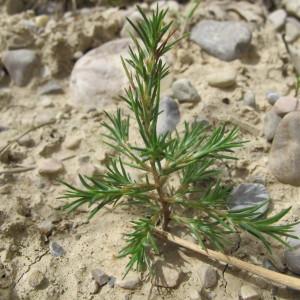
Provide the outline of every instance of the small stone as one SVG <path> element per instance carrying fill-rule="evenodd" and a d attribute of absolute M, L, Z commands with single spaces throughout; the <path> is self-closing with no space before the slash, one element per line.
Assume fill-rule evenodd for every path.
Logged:
<path fill-rule="evenodd" d="M 79 147 L 80 144 L 82 139 L 80 136 L 70 136 L 72 137 L 67 137 L 67 138 L 65 142 L 65 147 L 68 149 L 73 150 Z"/>
<path fill-rule="evenodd" d="M 17 141 L 20 146 L 26 147 L 30 148 L 35 146 L 35 142 L 33 138 L 29 136 L 25 136 L 23 137 Z"/>
<path fill-rule="evenodd" d="M 271 91 L 269 91 L 268 93 L 267 91 L 266 98 L 269 103 L 269 104 L 274 105 L 279 98 L 281 97 L 279 93 Z"/>
<path fill-rule="evenodd" d="M 210 126 L 210 123 L 208 119 L 204 114 L 200 113 L 196 116 L 195 116 L 193 121 L 196 123 L 200 123 L 201 125 L 206 127 Z"/>
<path fill-rule="evenodd" d="M 259 300 L 260 298 L 259 293 L 258 295 L 257 289 L 249 285 L 243 285 L 240 290 L 240 291 L 239 295 L 241 300 Z"/>
<path fill-rule="evenodd" d="M 266 212 L 268 208 L 270 198 L 267 190 L 265 186 L 261 184 L 257 183 L 249 183 L 245 184 L 241 184 L 234 188 L 230 195 L 228 202 L 228 206 L 231 211 L 238 211 L 238 210 L 256 206 L 266 203 L 255 212 L 262 214 Z"/>
<path fill-rule="evenodd" d="M 284 26 L 287 16 L 287 15 L 286 11 L 282 9 L 280 9 L 273 11 L 268 17 L 268 21 L 271 23 L 275 30 L 279 30 Z"/>
<path fill-rule="evenodd" d="M 49 249 L 51 254 L 55 257 L 60 257 L 64 255 L 65 254 L 65 250 L 56 242 L 55 241 L 51 241 L 49 245 Z"/>
<path fill-rule="evenodd" d="M 110 277 L 105 273 L 101 270 L 99 269 L 93 269 L 91 273 L 93 278 L 101 288 L 103 286 L 106 284 L 107 284 L 110 279 Z"/>
<path fill-rule="evenodd" d="M 289 113 L 294 111 L 296 110 L 298 105 L 298 100 L 294 97 L 290 96 L 286 96 L 284 97 L 280 97 L 276 102 L 274 105 L 274 112 L 275 112 L 280 116 L 282 117 Z"/>
<path fill-rule="evenodd" d="M 189 299 L 192 300 L 201 300 L 201 296 L 199 292 L 199 291 L 193 289 L 193 290 L 190 291 L 189 295 Z"/>
<path fill-rule="evenodd" d="M 298 39 L 300 35 L 300 23 L 297 19 L 292 17 L 288 17 L 287 20 L 285 27 L 285 38 L 288 43 L 291 43 Z"/>
<path fill-rule="evenodd" d="M 35 23 L 37 27 L 42 28 L 46 26 L 49 20 L 49 16 L 45 15 L 40 15 L 35 18 Z"/>
<path fill-rule="evenodd" d="M 243 103 L 246 105 L 251 107 L 255 109 L 256 107 L 256 101 L 255 94 L 250 90 L 248 90 L 244 95 L 243 99 Z"/>
<path fill-rule="evenodd" d="M 49 220 L 45 220 L 39 224 L 37 225 L 39 226 L 37 226 L 40 232 L 44 235 L 49 236 L 51 233 L 54 227 L 53 223 L 51 223 L 53 222 Z"/>
<path fill-rule="evenodd" d="M 135 289 L 139 286 L 141 282 L 139 276 L 135 274 L 132 274 L 125 277 L 126 278 L 119 280 L 118 278 L 114 284 L 124 289 L 128 289 L 131 290 Z"/>
<path fill-rule="evenodd" d="M 180 114 L 178 106 L 176 102 L 170 97 L 164 97 L 160 102 L 159 111 L 161 112 L 158 117 L 157 126 L 157 134 L 162 135 L 168 132 L 172 132 L 176 127 L 180 120 Z"/>
<path fill-rule="evenodd" d="M 272 109 L 265 114 L 264 121 L 264 127 L 263 129 L 264 135 L 267 141 L 270 142 L 272 141 L 275 135 L 276 131 L 277 128 L 281 120 L 281 116 L 280 118 Z"/>
<path fill-rule="evenodd" d="M 291 249 L 287 249 L 284 254 L 285 262 L 289 270 L 294 273 L 298 275 L 300 275 L 300 240 L 298 239 L 290 238 L 290 236 L 287 240 L 287 243 L 293 248 Z M 297 225 L 293 227 L 293 232 L 292 234 L 297 237 L 299 237 L 300 235 L 300 224 L 297 224 Z"/>
<path fill-rule="evenodd" d="M 93 281 L 89 281 L 87 288 L 87 289 L 89 292 L 89 294 L 97 294 L 99 292 L 100 288 L 100 287 L 96 281 L 92 280 Z"/>
<path fill-rule="evenodd" d="M 34 50 L 21 49 L 19 50 L 12 50 L 4 52 L 2 59 L 3 63 L 12 79 L 17 86 L 24 86 L 28 84 L 32 79 L 37 72 L 39 65 L 39 58 L 37 54 Z"/>
<path fill-rule="evenodd" d="M 52 80 L 48 82 L 40 87 L 38 91 L 39 95 L 59 94 L 63 93 L 63 89 L 61 85 L 60 85 L 58 81 Z"/>
<path fill-rule="evenodd" d="M 277 179 L 279 181 L 283 183 L 288 184 L 295 186 L 300 186 L 300 137 L 299 133 L 300 127 L 300 112 L 296 111 L 288 114 L 282 119 L 276 131 L 271 148 L 269 156 L 269 167 L 272 173 Z"/>
<path fill-rule="evenodd" d="M 236 81 L 237 74 L 235 69 L 230 67 L 228 67 L 222 70 L 219 70 L 213 73 L 207 77 L 208 83 L 210 85 L 214 87 L 223 88 L 227 88 L 231 87 L 235 85 Z"/>
<path fill-rule="evenodd" d="M 157 275 L 154 279 L 154 285 L 167 288 L 174 288 L 178 286 L 181 273 L 173 267 L 170 267 L 166 265 L 161 262 L 160 262 L 156 264 L 156 273 Z"/>
<path fill-rule="evenodd" d="M 180 102 L 198 102 L 201 100 L 200 96 L 195 88 L 189 80 L 185 79 L 179 79 L 174 82 L 172 86 L 173 96 Z"/>
<path fill-rule="evenodd" d="M 43 273 L 39 271 L 33 271 L 29 276 L 29 281 L 28 279 L 29 284 L 32 288 L 36 289 L 40 288 L 43 283 L 45 279 L 45 277 Z"/>
<path fill-rule="evenodd" d="M 201 46 L 207 53 L 220 59 L 226 61 L 231 61 L 240 57 L 247 51 L 250 45 L 252 36 L 251 32 L 246 23 L 233 21 L 225 21 L 203 20 L 198 23 L 192 28 L 191 35 L 191 40 L 195 42 Z"/>
<path fill-rule="evenodd" d="M 212 288 L 217 285 L 218 279 L 218 274 L 215 268 L 207 264 L 203 264 L 200 269 L 199 272 L 200 279 L 202 284 L 204 288 Z"/>
<path fill-rule="evenodd" d="M 38 171 L 40 175 L 55 175 L 63 171 L 64 167 L 62 163 L 58 160 L 56 159 L 50 158 L 48 159 L 43 159 L 38 162 Z"/>

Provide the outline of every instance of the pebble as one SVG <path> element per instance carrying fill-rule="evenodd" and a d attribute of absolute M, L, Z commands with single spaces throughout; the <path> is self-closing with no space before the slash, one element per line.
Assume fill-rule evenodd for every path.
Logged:
<path fill-rule="evenodd" d="M 193 121 L 196 123 L 200 123 L 201 125 L 206 127 L 210 126 L 210 124 L 209 119 L 202 113 L 200 113 L 196 116 L 195 116 Z"/>
<path fill-rule="evenodd" d="M 51 254 L 55 257 L 60 257 L 64 255 L 65 254 L 65 250 L 56 242 L 55 241 L 51 241 L 49 245 L 49 249 Z"/>
<path fill-rule="evenodd" d="M 33 138 L 29 136 L 25 136 L 23 137 L 16 142 L 21 146 L 30 148 L 35 146 L 35 142 Z"/>
<path fill-rule="evenodd" d="M 276 114 L 272 109 L 265 114 L 264 121 L 264 127 L 263 129 L 264 135 L 267 141 L 270 142 L 272 141 L 275 135 L 276 131 L 277 128 L 281 120 L 281 117 Z"/>
<path fill-rule="evenodd" d="M 243 183 L 234 188 L 230 195 L 229 199 L 228 204 L 230 211 L 234 211 L 262 204 L 265 202 L 267 202 L 266 204 L 259 208 L 257 212 L 261 214 L 265 213 L 268 209 L 270 197 L 266 188 L 263 184 L 255 183 Z"/>
<path fill-rule="evenodd" d="M 250 90 L 249 90 L 245 92 L 243 99 L 243 103 L 246 105 L 255 109 L 256 107 L 256 101 L 255 94 Z"/>
<path fill-rule="evenodd" d="M 281 97 L 279 93 L 271 91 L 270 91 L 266 93 L 266 98 L 269 103 L 269 104 L 274 105 L 279 98 Z"/>
<path fill-rule="evenodd" d="M 200 96 L 195 88 L 192 84 L 188 79 L 183 78 L 175 81 L 172 86 L 172 90 L 174 98 L 175 98 L 180 102 L 198 102 L 201 100 Z"/>
<path fill-rule="evenodd" d="M 105 273 L 101 270 L 99 269 L 95 269 L 91 271 L 91 272 L 93 278 L 97 283 L 100 287 L 101 287 L 108 283 L 110 279 L 110 277 Z"/>
<path fill-rule="evenodd" d="M 49 236 L 51 233 L 54 227 L 53 223 L 51 223 L 53 222 L 49 220 L 45 220 L 40 223 L 39 223 L 37 227 L 38 227 L 39 231 L 44 235 Z"/>
<path fill-rule="evenodd" d="M 275 30 L 279 30 L 284 26 L 287 16 L 287 15 L 286 11 L 282 9 L 280 9 L 273 11 L 268 17 L 268 21 L 271 23 Z"/>
<path fill-rule="evenodd" d="M 80 144 L 82 140 L 83 139 L 79 136 L 69 136 L 71 137 L 67 137 L 65 143 L 64 143 L 66 148 L 72 150 L 73 150 L 79 147 Z"/>
<path fill-rule="evenodd" d="M 176 102 L 170 97 L 166 96 L 160 102 L 159 111 L 161 112 L 158 117 L 157 124 L 157 132 L 160 136 L 168 132 L 171 132 L 176 129 L 176 127 L 180 120 L 180 114 L 178 106 Z"/>
<path fill-rule="evenodd" d="M 217 285 L 218 279 L 218 274 L 215 268 L 214 269 L 211 265 L 205 264 L 203 264 L 200 268 L 199 273 L 200 279 L 203 287 L 206 288 L 212 288 Z"/>
<path fill-rule="evenodd" d="M 300 127 L 300 112 L 298 111 L 287 114 L 281 121 L 276 131 L 271 148 L 269 156 L 269 167 L 273 175 L 282 183 L 289 184 L 295 186 L 300 186 L 300 137 L 299 133 Z"/>
<path fill-rule="evenodd" d="M 18 50 L 12 50 L 4 52 L 2 59 L 3 63 L 7 70 L 10 76 L 14 83 L 18 86 L 24 86 L 28 84 L 36 74 L 39 68 L 39 58 L 35 50 L 21 49 Z"/>
<path fill-rule="evenodd" d="M 178 286 L 181 273 L 173 267 L 170 267 L 163 264 L 158 264 L 156 270 L 157 275 L 154 279 L 154 285 L 157 286 L 168 288 L 174 288 Z"/>
<path fill-rule="evenodd" d="M 300 23 L 297 19 L 292 17 L 288 17 L 286 22 L 285 29 L 285 38 L 288 43 L 289 43 L 293 42 L 299 38 L 300 34 Z"/>
<path fill-rule="evenodd" d="M 43 159 L 38 162 L 38 171 L 40 175 L 55 175 L 63 171 L 64 170 L 64 166 L 63 165 L 59 160 L 51 158 L 47 158 L 49 159 Z"/>
<path fill-rule="evenodd" d="M 297 17 L 300 18 L 300 0 L 285 0 L 284 2 L 286 10 L 288 13 Z"/>
<path fill-rule="evenodd" d="M 252 37 L 252 33 L 246 23 L 233 21 L 225 21 L 203 20 L 196 24 L 196 26 L 192 28 L 191 35 L 191 40 L 195 42 L 201 46 L 207 53 L 220 59 L 224 61 L 231 61 L 236 59 L 242 56 L 248 49 L 250 45 Z"/>
<path fill-rule="evenodd" d="M 298 100 L 294 97 L 290 96 L 286 96 L 284 97 L 280 97 L 276 102 L 274 105 L 274 112 L 275 112 L 280 116 L 282 117 L 289 113 L 294 111 L 296 110 L 298 105 Z"/>
<path fill-rule="evenodd" d="M 214 87 L 223 88 L 228 88 L 234 86 L 236 82 L 237 73 L 235 69 L 231 67 L 226 67 L 226 68 L 219 70 L 211 74 L 207 77 L 208 84 Z"/>
<path fill-rule="evenodd" d="M 135 274 L 130 274 L 132 275 L 128 275 L 123 279 L 117 279 L 115 283 L 115 285 L 120 287 L 124 289 L 128 289 L 131 290 L 135 289 L 139 286 L 141 282 L 139 276 Z"/>
<path fill-rule="evenodd" d="M 43 273 L 39 271 L 33 271 L 29 276 L 29 277 L 28 281 L 30 286 L 35 289 L 36 289 L 40 288 L 43 283 L 45 279 L 45 277 Z"/>
<path fill-rule="evenodd" d="M 43 85 L 38 89 L 38 94 L 41 95 L 58 94 L 59 94 L 63 93 L 63 89 L 59 82 L 55 80 L 51 80 L 49 81 Z"/>
<path fill-rule="evenodd" d="M 74 106 L 88 108 L 95 107 L 102 108 L 107 105 L 112 103 L 112 100 L 118 98 L 119 100 L 119 95 L 123 92 L 123 88 L 127 85 L 128 81 L 120 59 L 120 55 L 125 56 L 130 42 L 126 37 L 125 39 L 119 39 L 106 43 L 82 56 L 76 63 L 72 71 L 70 79 L 70 90 L 72 97 L 71 99 Z"/>
<path fill-rule="evenodd" d="M 257 288 L 255 288 L 249 285 L 244 285 L 242 286 L 241 286 L 239 294 L 241 300 L 259 300 L 260 298 L 260 297 L 257 291 Z"/>
<path fill-rule="evenodd" d="M 294 239 L 289 237 L 286 242 L 293 248 L 291 249 L 286 249 L 284 253 L 284 256 L 285 262 L 289 270 L 294 273 L 298 275 L 300 275 L 300 240 L 298 239 Z M 300 224 L 297 224 L 293 229 L 293 235 L 300 237 Z"/>

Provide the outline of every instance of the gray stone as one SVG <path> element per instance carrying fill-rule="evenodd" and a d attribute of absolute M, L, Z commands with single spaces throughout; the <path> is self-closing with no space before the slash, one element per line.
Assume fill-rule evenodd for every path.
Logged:
<path fill-rule="evenodd" d="M 282 9 L 280 9 L 273 11 L 268 17 L 268 21 L 271 23 L 274 28 L 274 29 L 278 30 L 282 28 L 284 26 L 287 16 L 287 15 L 286 11 Z"/>
<path fill-rule="evenodd" d="M 219 70 L 211 74 L 207 77 L 208 83 L 210 85 L 214 87 L 223 88 L 228 88 L 234 86 L 236 82 L 237 73 L 234 67 L 226 67 L 226 68 Z"/>
<path fill-rule="evenodd" d="M 128 53 L 129 39 L 119 39 L 117 40 L 106 43 L 82 56 L 76 63 L 72 71 L 70 81 L 70 89 L 72 96 L 72 104 L 77 107 L 97 107 L 101 108 L 113 102 L 111 100 L 118 98 L 121 93 L 128 82 L 127 78 L 122 66 L 120 55 L 124 56 Z"/>
<path fill-rule="evenodd" d="M 32 288 L 37 289 L 41 287 L 45 279 L 45 277 L 43 273 L 39 271 L 33 271 L 29 276 L 29 281 L 28 279 L 29 284 Z"/>
<path fill-rule="evenodd" d="M 253 108 L 256 108 L 256 100 L 255 95 L 251 90 L 247 90 L 249 91 L 246 91 L 243 98 L 243 102 L 244 104 Z"/>
<path fill-rule="evenodd" d="M 134 290 L 135 289 L 139 286 L 141 282 L 139 276 L 136 274 L 131 274 L 122 279 L 117 279 L 115 283 L 115 285 L 116 285 L 124 289 Z"/>
<path fill-rule="evenodd" d="M 100 287 L 101 287 L 108 283 L 110 279 L 110 277 L 105 273 L 101 270 L 99 269 L 93 269 L 91 273 L 93 278 L 97 283 Z"/>
<path fill-rule="evenodd" d="M 266 98 L 269 103 L 269 104 L 274 105 L 276 102 L 281 96 L 279 93 L 272 91 L 270 91 L 266 93 Z"/>
<path fill-rule="evenodd" d="M 287 243 L 293 248 L 285 250 L 284 256 L 285 260 L 285 262 L 289 270 L 294 273 L 300 275 L 300 239 L 288 238 Z M 300 224 L 297 224 L 293 229 L 293 233 L 296 237 L 300 237 Z"/>
<path fill-rule="evenodd" d="M 286 22 L 285 29 L 285 37 L 286 41 L 290 43 L 295 41 L 295 40 L 299 38 L 300 34 L 300 23 L 297 19 L 292 17 L 288 17 Z"/>
<path fill-rule="evenodd" d="M 200 279 L 202 284 L 203 288 L 212 288 L 217 285 L 218 279 L 218 274 L 215 268 L 214 269 L 211 265 L 205 264 L 203 264 L 200 269 L 199 272 Z"/>
<path fill-rule="evenodd" d="M 249 28 L 246 24 L 242 22 L 230 21 L 223 21 L 203 20 L 198 23 L 192 30 L 191 35 L 191 40 L 195 42 L 200 45 L 203 49 L 211 55 L 225 61 L 231 61 L 240 57 L 247 51 L 249 47 L 251 42 L 252 34 Z"/>
<path fill-rule="evenodd" d="M 164 134 L 168 132 L 172 132 L 176 127 L 180 120 L 180 114 L 178 106 L 176 102 L 170 97 L 165 97 L 160 101 L 160 105 L 159 109 L 160 113 L 158 117 L 157 126 L 157 133 L 160 135 Z"/>
<path fill-rule="evenodd" d="M 21 49 L 19 50 L 12 50 L 4 52 L 2 59 L 3 63 L 7 70 L 10 76 L 14 83 L 18 86 L 24 86 L 28 84 L 36 74 L 39 68 L 39 58 L 35 50 Z"/>
<path fill-rule="evenodd" d="M 272 141 L 275 135 L 276 131 L 277 128 L 281 120 L 281 117 L 276 114 L 272 109 L 265 114 L 264 121 L 264 127 L 263 129 L 264 135 L 267 141 L 270 142 Z"/>
<path fill-rule="evenodd" d="M 180 102 L 198 102 L 201 100 L 200 96 L 195 88 L 189 80 L 182 78 L 184 79 L 179 79 L 174 82 L 172 86 L 172 90 L 174 98 L 175 98 Z"/>
<path fill-rule="evenodd" d="M 65 251 L 62 246 L 60 246 L 57 242 L 53 241 L 51 241 L 49 245 L 49 249 L 51 254 L 55 257 L 60 257 L 64 255 L 65 253 Z"/>
<path fill-rule="evenodd" d="M 50 158 L 46 159 L 43 159 L 38 162 L 38 171 L 40 175 L 50 176 L 51 175 L 55 175 L 63 171 L 64 167 L 62 163 L 58 160 Z"/>
<path fill-rule="evenodd" d="M 166 265 L 161 262 L 160 262 L 156 264 L 156 275 L 153 282 L 154 285 L 157 286 L 168 288 L 174 288 L 178 286 L 181 273 L 173 267 L 170 267 Z"/>
<path fill-rule="evenodd" d="M 255 288 L 249 285 L 242 285 L 239 294 L 241 300 L 259 300 L 260 298 L 260 297 L 257 291 L 257 288 Z"/>
<path fill-rule="evenodd" d="M 272 173 L 277 179 L 279 181 L 283 183 L 288 184 L 295 186 L 300 186 L 300 137 L 299 133 L 300 127 L 300 111 L 296 111 L 288 114 L 282 119 L 276 131 L 275 137 L 274 137 L 269 156 L 269 167 Z"/>
<path fill-rule="evenodd" d="M 300 0 L 287 0 L 283 1 L 285 5 L 286 10 L 288 13 L 297 17 L 300 18 Z"/>
<path fill-rule="evenodd" d="M 265 205 L 261 206 L 257 211 L 257 213 L 262 214 L 266 212 L 268 208 L 269 204 L 269 200 L 270 198 L 265 186 L 261 184 L 257 183 L 249 183 L 247 184 L 241 184 L 235 188 L 233 190 L 230 195 L 228 202 L 228 206 L 231 211 L 236 211 L 238 210 L 256 206 L 265 203 Z"/>
<path fill-rule="evenodd" d="M 282 117 L 287 114 L 296 110 L 298 105 L 298 100 L 294 97 L 290 96 L 286 96 L 284 97 L 280 97 L 276 102 L 274 105 L 274 112 L 275 112 L 280 116 Z"/>
<path fill-rule="evenodd" d="M 63 89 L 59 82 L 55 80 L 52 80 L 43 85 L 39 88 L 38 93 L 41 95 L 58 94 L 59 94 L 63 93 Z"/>

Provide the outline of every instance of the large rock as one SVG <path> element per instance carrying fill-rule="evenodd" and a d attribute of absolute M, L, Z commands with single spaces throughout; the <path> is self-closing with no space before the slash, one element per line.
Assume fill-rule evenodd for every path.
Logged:
<path fill-rule="evenodd" d="M 78 60 L 75 65 L 72 72 L 71 77 L 70 87 L 72 95 L 72 103 L 78 107 L 102 107 L 111 103 L 113 99 L 117 98 L 121 93 L 128 81 L 122 66 L 120 55 L 125 56 L 127 53 L 130 40 L 126 38 L 127 39 L 119 39 L 105 44 L 89 52 Z"/>
<path fill-rule="evenodd" d="M 296 111 L 288 114 L 283 118 L 278 127 L 274 138 L 270 153 L 269 160 L 269 167 L 272 173 L 279 181 L 283 183 L 288 184 L 295 186 L 300 186 L 300 137 L 299 133 L 300 129 L 300 111 Z"/>
<path fill-rule="evenodd" d="M 28 84 L 37 73 L 39 69 L 39 58 L 36 52 L 37 51 L 25 49 L 18 50 L 13 50 L 4 52 L 2 59 L 3 63 L 9 74 L 11 78 L 17 86 L 24 86 Z"/>
<path fill-rule="evenodd" d="M 245 52 L 246 52 L 251 42 L 252 34 L 250 30 L 246 24 L 242 22 L 230 21 L 223 21 L 203 20 L 198 23 L 192 30 L 191 35 L 191 40 L 195 42 L 200 45 L 203 49 L 211 55 L 225 61 L 231 61 L 240 57 Z"/>

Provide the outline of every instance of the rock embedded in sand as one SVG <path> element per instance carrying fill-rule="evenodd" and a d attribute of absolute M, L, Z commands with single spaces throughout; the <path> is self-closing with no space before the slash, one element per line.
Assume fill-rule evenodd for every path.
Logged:
<path fill-rule="evenodd" d="M 215 268 L 210 265 L 206 264 L 203 264 L 200 268 L 199 272 L 200 280 L 202 284 L 203 288 L 212 288 L 217 285 L 218 279 L 218 274 Z"/>
<path fill-rule="evenodd" d="M 296 110 L 298 105 L 298 100 L 294 97 L 290 96 L 286 96 L 284 97 L 280 97 L 276 102 L 274 105 L 274 112 L 275 112 L 280 116 L 282 117 L 289 113 L 294 111 Z"/>
<path fill-rule="evenodd" d="M 35 289 L 38 289 L 43 283 L 45 279 L 45 277 L 43 273 L 37 270 L 38 271 L 33 271 L 29 276 L 28 282 L 31 287 Z"/>
<path fill-rule="evenodd" d="M 286 11 L 282 9 L 280 9 L 273 11 L 268 17 L 268 21 L 271 23 L 274 28 L 274 29 L 279 30 L 284 26 L 287 16 L 287 15 Z"/>
<path fill-rule="evenodd" d="M 294 273 L 300 275 L 300 239 L 289 238 L 288 237 L 287 242 L 292 248 L 293 249 L 287 249 L 284 254 L 285 262 L 289 270 Z M 297 224 L 293 229 L 293 235 L 300 237 L 300 224 Z"/>
<path fill-rule="evenodd" d="M 263 132 L 265 137 L 268 142 L 271 142 L 275 136 L 276 130 L 281 120 L 281 117 L 276 114 L 272 109 L 265 114 L 264 121 L 264 125 Z"/>
<path fill-rule="evenodd" d="M 235 69 L 235 68 L 230 67 L 226 67 L 226 68 L 219 70 L 211 74 L 207 77 L 208 84 L 214 87 L 223 88 L 228 88 L 234 86 L 236 82 L 237 73 Z"/>
<path fill-rule="evenodd" d="M 106 43 L 82 56 L 76 63 L 72 71 L 70 81 L 70 89 L 72 96 L 72 104 L 78 107 L 97 107 L 101 108 L 112 103 L 112 100 L 118 98 L 128 81 L 121 62 L 120 55 L 126 55 L 130 40 L 126 38 L 124 39 L 119 39 Z"/>
<path fill-rule="evenodd" d="M 260 296 L 255 288 L 249 285 L 242 285 L 239 294 L 241 300 L 260 300 Z"/>
<path fill-rule="evenodd" d="M 254 92 L 250 90 L 247 90 L 244 95 L 243 99 L 243 103 L 246 105 L 255 109 L 256 107 L 256 100 Z"/>
<path fill-rule="evenodd" d="M 285 38 L 288 43 L 291 43 L 298 39 L 300 35 L 300 23 L 297 19 L 292 17 L 288 17 L 286 22 L 285 29 Z"/>
<path fill-rule="evenodd" d="M 24 86 L 28 84 L 36 74 L 39 69 L 39 57 L 36 51 L 27 49 L 21 49 L 17 50 L 10 50 L 3 53 L 2 59 L 3 63 L 7 70 L 10 76 L 14 83 L 18 86 Z"/>
<path fill-rule="evenodd" d="M 172 90 L 174 98 L 175 98 L 180 102 L 198 102 L 201 100 L 200 96 L 195 88 L 192 84 L 188 79 L 183 78 L 175 81 L 172 86 Z"/>
<path fill-rule="evenodd" d="M 50 81 L 41 86 L 38 91 L 39 95 L 59 94 L 63 93 L 63 89 L 59 82 L 55 80 L 50 80 Z"/>
<path fill-rule="evenodd" d="M 91 271 L 92 276 L 93 278 L 101 288 L 103 286 L 106 284 L 107 284 L 110 279 L 110 277 L 105 273 L 101 270 L 99 269 L 95 269 Z"/>
<path fill-rule="evenodd" d="M 56 242 L 55 241 L 51 241 L 49 245 L 49 249 L 51 254 L 55 257 L 60 257 L 64 255 L 65 253 L 65 251 L 61 245 L 60 245 Z"/>
<path fill-rule="evenodd" d="M 269 103 L 269 104 L 274 105 L 279 98 L 281 97 L 279 93 L 272 91 L 270 91 L 266 93 L 266 98 Z"/>
<path fill-rule="evenodd" d="M 117 279 L 115 283 L 115 285 L 116 285 L 124 289 L 127 289 L 132 290 L 137 288 L 141 283 L 139 276 L 136 274 L 132 274 L 127 276 L 123 279 Z"/>
<path fill-rule="evenodd" d="M 158 117 L 157 126 L 157 134 L 162 135 L 168 132 L 172 132 L 176 127 L 180 120 L 180 114 L 178 106 L 176 102 L 170 97 L 166 96 L 160 102 L 159 111 L 161 112 Z"/>
<path fill-rule="evenodd" d="M 54 227 L 54 225 L 52 221 L 50 220 L 45 220 L 40 223 L 39 223 L 37 227 L 38 227 L 39 231 L 44 235 L 49 236 L 51 233 Z"/>
<path fill-rule="evenodd" d="M 195 25 L 191 32 L 191 40 L 195 42 L 200 45 L 203 49 L 211 55 L 216 57 L 224 61 L 231 61 L 236 59 L 242 56 L 248 49 L 250 45 L 252 37 L 252 33 L 246 23 L 234 21 L 224 21 L 204 20 Z"/>
<path fill-rule="evenodd" d="M 287 0 L 283 1 L 287 12 L 292 15 L 296 16 L 296 17 L 300 18 L 300 0 Z"/>
<path fill-rule="evenodd" d="M 80 144 L 82 140 L 82 137 L 78 136 L 69 136 L 71 137 L 67 137 L 65 143 L 64 143 L 66 148 L 72 150 L 73 150 L 79 147 Z"/>
<path fill-rule="evenodd" d="M 63 171 L 64 167 L 62 163 L 58 160 L 51 158 L 46 158 L 48 159 L 43 159 L 38 162 L 38 171 L 40 175 L 46 175 L 44 176 L 51 175 L 55 175 Z"/>
<path fill-rule="evenodd" d="M 153 281 L 153 285 L 168 288 L 174 288 L 178 286 L 181 273 L 173 267 L 170 267 L 161 263 L 159 263 L 156 267 L 156 275 Z"/>
<path fill-rule="evenodd" d="M 296 111 L 288 114 L 282 119 L 276 131 L 271 148 L 269 156 L 269 167 L 272 173 L 277 179 L 279 181 L 283 183 L 288 184 L 295 186 L 300 186 L 300 137 L 299 133 L 300 127 L 300 111 Z"/>

